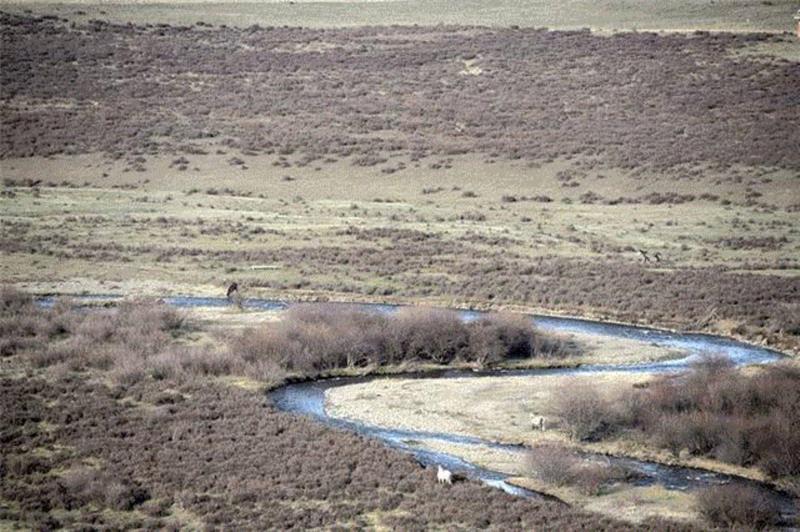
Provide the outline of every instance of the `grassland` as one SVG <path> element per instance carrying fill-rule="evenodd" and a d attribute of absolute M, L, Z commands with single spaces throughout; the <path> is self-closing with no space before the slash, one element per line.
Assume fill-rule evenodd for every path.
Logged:
<path fill-rule="evenodd" d="M 732 34 L 594 36 L 590 33 L 458 27 L 337 30 L 144 27 L 88 23 L 71 27 L 57 20 L 4 16 L 2 92 L 2 274 L 5 281 L 36 292 L 183 293 L 217 294 L 233 279 L 245 287 L 245 295 L 426 302 L 459 306 L 502 307 L 584 315 L 733 334 L 789 350 L 798 346 L 798 209 L 797 106 L 790 105 L 798 79 L 796 61 L 748 53 L 766 45 L 795 46 L 788 37 Z M 639 249 L 662 258 L 645 263 Z"/>
<path fill-rule="evenodd" d="M 244 296 L 404 302 L 573 314 L 733 335 L 798 353 L 800 346 L 800 154 L 796 146 L 800 54 L 795 39 L 779 33 L 790 24 L 791 2 L 681 3 L 647 6 L 572 3 L 563 11 L 543 12 L 543 2 L 528 3 L 525 12 L 467 4 L 449 26 L 389 26 L 394 22 L 429 23 L 435 10 L 411 1 L 382 4 L 262 4 L 84 5 L 2 4 L 0 56 L 0 278 L 32 293 L 196 294 L 223 295 L 228 282 L 239 281 Z M 152 319 L 66 330 L 38 316 L 30 317 L 29 330 L 46 326 L 48 344 L 20 345 L 2 363 L 4 425 L 0 525 L 135 527 L 185 526 L 455 528 L 613 528 L 620 523 L 560 506 L 519 501 L 469 483 L 439 498 L 430 473 L 378 445 L 281 414 L 263 405 L 259 390 L 274 374 L 238 353 L 223 359 L 207 345 L 226 341 L 219 330 L 179 331 L 178 339 L 139 329 Z M 225 310 L 198 320 L 244 327 L 257 325 L 264 316 Z M 633 28 L 756 31 L 760 33 L 616 33 Z M 620 350 L 630 360 L 638 346 L 591 346 L 605 356 Z M 473 430 L 490 414 L 475 412 L 453 430 Z M 524 423 L 523 398 L 508 408 L 509 424 Z M 557 28 L 593 27 L 599 32 L 532 29 L 543 24 Z M 330 29 L 357 11 L 351 23 L 377 26 Z M 153 367 L 120 362 L 139 355 Z M 129 339 L 149 338 L 144 352 Z"/>
<path fill-rule="evenodd" d="M 0 429 L 0 519 L 3 529 L 108 528 L 118 529 L 209 528 L 275 529 L 318 528 L 341 530 L 356 528 L 399 529 L 449 528 L 548 529 L 599 527 L 609 530 L 625 529 L 622 522 L 553 502 L 520 499 L 471 481 L 444 488 L 435 482 L 435 472 L 420 466 L 412 458 L 368 439 L 278 411 L 263 396 L 265 386 L 274 385 L 281 369 L 292 369 L 267 353 L 240 350 L 240 340 L 281 327 L 274 323 L 258 332 L 230 331 L 210 347 L 201 321 L 154 302 L 128 302 L 117 307 L 89 312 L 63 301 L 48 310 L 34 305 L 29 296 L 4 289 L 0 295 L 0 370 L 2 425 Z M 669 521 L 654 519 L 649 525 L 665 529 L 683 529 Z M 427 322 L 417 321 L 414 328 L 423 328 Z"/>
<path fill-rule="evenodd" d="M 460 25 L 547 27 L 558 29 L 590 28 L 603 31 L 633 30 L 678 31 L 707 30 L 748 32 L 757 31 L 792 32 L 795 3 L 790 0 L 738 0 L 722 2 L 710 2 L 699 0 L 672 0 L 668 2 L 644 3 L 633 0 L 599 1 L 580 0 L 556 4 L 543 0 L 520 2 L 509 0 L 487 2 L 479 0 L 459 0 L 455 10 L 453 3 L 445 0 L 310 2 L 302 0 L 292 2 L 190 1 L 180 0 L 167 3 L 147 1 L 125 2 L 115 1 L 98 3 L 84 0 L 72 0 L 56 3 L 24 0 L 12 1 L 5 0 L 0 3 L 4 9 L 21 12 L 27 9 L 38 14 L 54 14 L 81 22 L 98 17 L 121 23 L 158 24 L 189 25 L 201 20 L 215 25 L 246 26 L 257 24 L 264 26 L 345 27 L 400 24 L 407 25 L 455 24 Z"/>

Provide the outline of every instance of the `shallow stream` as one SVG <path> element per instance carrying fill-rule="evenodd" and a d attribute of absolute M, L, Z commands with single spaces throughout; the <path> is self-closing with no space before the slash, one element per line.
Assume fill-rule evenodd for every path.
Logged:
<path fill-rule="evenodd" d="M 532 315 L 531 317 L 540 329 L 553 332 L 581 334 L 640 341 L 681 351 L 682 357 L 662 361 L 628 364 L 586 365 L 576 368 L 483 371 L 449 370 L 410 375 L 336 378 L 286 385 L 268 394 L 276 406 L 284 411 L 310 416 L 327 425 L 381 440 L 388 446 L 412 454 L 422 465 L 429 466 L 439 464 L 448 469 L 518 496 L 529 497 L 544 497 L 540 494 L 506 483 L 508 475 L 484 468 L 454 455 L 424 448 L 419 444 L 426 441 L 480 447 L 519 455 L 520 461 L 527 450 L 524 446 L 500 443 L 461 435 L 379 427 L 353 420 L 333 417 L 325 409 L 325 392 L 330 388 L 386 378 L 418 378 L 431 379 L 462 378 L 482 378 L 495 375 L 518 376 L 551 374 L 582 375 L 612 371 L 639 372 L 672 372 L 684 370 L 702 353 L 718 353 L 726 355 L 738 366 L 771 363 L 779 360 L 784 356 L 776 351 L 713 335 L 675 332 L 643 327 L 561 317 Z M 587 458 L 607 460 L 613 465 L 621 467 L 633 475 L 633 484 L 643 486 L 659 484 L 670 490 L 693 490 L 716 484 L 733 483 L 756 484 L 748 479 L 692 468 L 670 466 L 627 458 L 588 455 Z M 225 298 L 181 296 L 164 298 L 165 303 L 185 308 L 222 307 L 230 304 Z M 287 307 L 286 302 L 263 299 L 249 299 L 244 302 L 244 308 L 256 310 L 281 310 Z M 793 499 L 771 488 L 772 495 L 781 503 L 783 518 L 789 522 L 796 514 Z M 390 305 L 358 304 L 360 308 L 383 313 L 392 313 L 400 307 Z M 95 295 L 76 298 L 81 301 L 91 302 L 113 300 L 114 296 Z M 459 311 L 464 320 L 473 320 L 482 314 L 475 311 Z M 51 297 L 39 301 L 45 306 L 52 303 Z M 340 304 L 350 307 L 354 304 Z"/>

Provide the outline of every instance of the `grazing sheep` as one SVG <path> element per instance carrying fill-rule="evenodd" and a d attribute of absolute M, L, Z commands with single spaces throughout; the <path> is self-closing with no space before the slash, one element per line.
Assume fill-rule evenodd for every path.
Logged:
<path fill-rule="evenodd" d="M 444 468 L 440 465 L 438 465 L 437 478 L 437 482 L 443 484 L 452 484 L 452 472 Z"/>
<path fill-rule="evenodd" d="M 546 420 L 544 416 L 532 416 L 531 418 L 532 426 L 533 430 L 546 431 Z"/>

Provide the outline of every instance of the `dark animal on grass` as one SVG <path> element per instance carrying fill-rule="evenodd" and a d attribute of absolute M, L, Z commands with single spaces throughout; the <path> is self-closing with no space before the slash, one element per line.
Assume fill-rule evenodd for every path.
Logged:
<path fill-rule="evenodd" d="M 654 255 L 654 259 L 655 257 L 656 262 L 661 262 L 661 256 L 659 252 L 655 252 Z"/>
<path fill-rule="evenodd" d="M 648 252 L 644 250 L 638 250 L 641 255 L 642 255 L 643 259 L 644 262 L 646 263 L 650 262 L 650 259 L 648 255 Z"/>
<path fill-rule="evenodd" d="M 234 282 L 230 284 L 227 290 L 226 296 L 229 302 L 241 307 L 241 296 L 240 296 L 238 283 Z"/>
<path fill-rule="evenodd" d="M 236 296 L 238 293 L 238 283 L 234 282 L 229 285 L 229 286 L 227 290 L 226 296 L 230 301 L 235 294 Z"/>

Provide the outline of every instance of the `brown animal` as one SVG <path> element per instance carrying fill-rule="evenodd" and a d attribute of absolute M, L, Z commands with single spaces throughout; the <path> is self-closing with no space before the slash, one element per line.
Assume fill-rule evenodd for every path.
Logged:
<path fill-rule="evenodd" d="M 227 291 L 226 296 L 229 301 L 230 302 L 240 307 L 242 306 L 242 301 L 240 296 L 238 283 L 234 282 L 229 285 Z"/>

